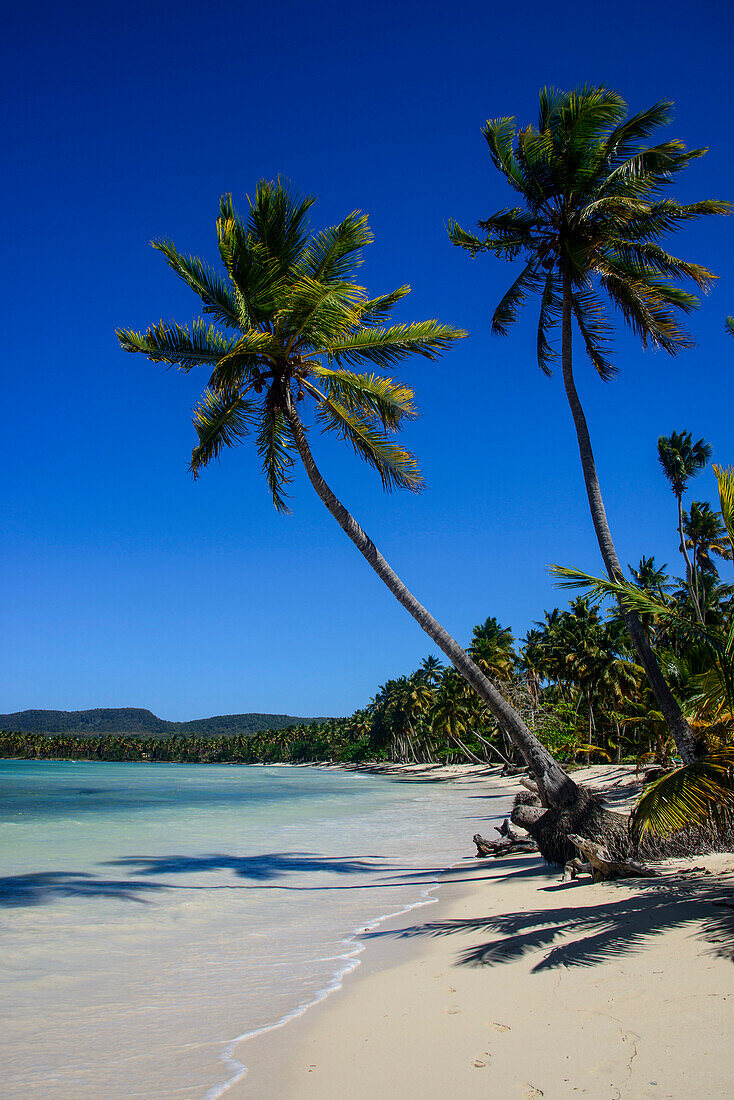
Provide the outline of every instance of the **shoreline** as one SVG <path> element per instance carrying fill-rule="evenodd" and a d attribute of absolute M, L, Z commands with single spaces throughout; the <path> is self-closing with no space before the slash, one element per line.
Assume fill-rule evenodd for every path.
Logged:
<path fill-rule="evenodd" d="M 233 1077 L 222 1085 L 212 1086 L 202 1100 L 211 1100 L 238 1095 L 237 1086 L 246 1086 L 248 1095 L 252 1096 L 252 1066 L 251 1049 L 268 1052 L 273 1041 L 277 1049 L 284 1028 L 291 1037 L 293 1025 L 311 1018 L 309 1014 L 343 989 L 345 981 L 363 965 L 363 955 L 370 948 L 369 937 L 382 934 L 416 911 L 441 902 L 438 891 L 453 871 L 475 861 L 473 857 L 466 856 L 436 872 L 436 879 L 423 885 L 419 899 L 393 912 L 381 915 L 352 929 L 341 942 L 346 951 L 333 960 L 345 963 L 311 1001 L 299 1005 L 280 1020 L 251 1032 L 240 1035 L 229 1041 L 221 1057 L 235 1069 Z M 501 766 L 491 765 L 459 764 L 455 765 L 380 763 L 344 764 L 324 762 L 318 763 L 240 765 L 252 767 L 322 768 L 329 770 L 366 773 L 411 782 L 469 782 L 472 786 L 489 777 L 500 782 L 506 791 L 474 797 L 502 798 L 502 816 L 509 811 L 512 796 L 518 788 L 516 777 L 500 779 Z M 499 819 L 496 813 L 490 818 L 482 818 L 483 824 Z M 467 847 L 471 849 L 472 843 L 469 839 Z"/>
<path fill-rule="evenodd" d="M 435 903 L 388 918 L 363 935 L 364 950 L 339 987 L 284 1026 L 243 1044 L 234 1054 L 249 1071 L 222 1093 L 229 1100 L 340 1100 L 367 1100 L 381 1094 L 391 1100 L 438 1100 L 447 1096 L 563 1100 L 576 1094 L 591 1100 L 695 1100 L 728 1094 L 734 1061 L 721 1011 L 734 1003 L 732 960 L 734 956 L 734 855 L 720 853 L 664 866 L 664 878 L 592 884 L 585 878 L 562 884 L 560 869 L 547 867 L 534 853 L 485 860 L 469 857 L 443 872 L 434 888 Z M 620 809 L 632 796 L 634 768 L 613 765 L 575 771 L 575 777 L 608 788 L 610 806 Z M 519 790 L 516 778 L 501 779 L 494 768 L 487 798 Z M 393 765 L 397 777 L 418 779 L 427 766 Z M 488 771 L 478 765 L 456 766 L 460 773 Z"/>

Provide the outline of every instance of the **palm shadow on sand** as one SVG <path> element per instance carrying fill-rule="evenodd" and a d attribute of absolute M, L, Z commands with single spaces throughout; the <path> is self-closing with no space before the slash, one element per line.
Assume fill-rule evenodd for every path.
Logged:
<path fill-rule="evenodd" d="M 560 967 L 590 967 L 638 949 L 649 939 L 672 928 L 685 928 L 708 944 L 710 953 L 734 962 L 734 882 L 709 884 L 704 877 L 671 876 L 663 879 L 635 880 L 635 894 L 620 894 L 613 882 L 601 887 L 609 895 L 597 904 L 522 911 L 461 920 L 431 922 L 395 930 L 371 932 L 368 938 L 467 935 L 474 933 L 491 933 L 493 938 L 462 951 L 457 958 L 457 965 L 479 967 L 500 965 L 533 953 L 540 956 L 531 972 L 539 972 Z M 570 883 L 546 888 L 555 891 L 585 889 L 582 883 Z"/>

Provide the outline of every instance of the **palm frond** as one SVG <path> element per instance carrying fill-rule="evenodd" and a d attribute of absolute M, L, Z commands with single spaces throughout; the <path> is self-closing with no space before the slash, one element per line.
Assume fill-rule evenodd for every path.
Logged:
<path fill-rule="evenodd" d="M 440 324 L 434 320 L 377 329 L 369 328 L 361 329 L 343 340 L 325 343 L 320 349 L 330 361 L 340 364 L 360 364 L 366 360 L 385 368 L 413 354 L 419 354 L 429 359 L 434 359 L 456 341 L 469 335 L 463 330 Z"/>
<path fill-rule="evenodd" d="M 625 235 L 630 239 L 653 238 L 669 232 L 690 221 L 706 216 L 727 215 L 731 213 L 732 203 L 720 200 L 704 200 L 688 204 L 681 204 L 674 200 L 668 199 L 645 206 L 625 222 Z"/>
<path fill-rule="evenodd" d="M 589 357 L 602 380 L 608 381 L 616 374 L 616 369 L 606 355 L 610 342 L 612 327 L 606 316 L 602 302 L 592 291 L 575 291 L 572 296 L 572 308 Z"/>
<path fill-rule="evenodd" d="M 539 272 L 540 261 L 537 256 L 533 256 L 526 265 L 505 294 L 496 308 L 492 318 L 491 331 L 496 334 L 507 335 L 509 325 L 518 320 L 520 309 L 526 300 L 529 293 L 540 290 L 543 284 Z"/>
<path fill-rule="evenodd" d="M 514 150 L 514 144 L 516 133 L 516 120 L 512 117 L 502 117 L 492 120 L 488 120 L 482 130 L 489 149 L 491 158 L 496 167 L 500 170 L 510 184 L 517 192 L 525 193 L 525 180 Z"/>
<path fill-rule="evenodd" d="M 252 402 L 244 400 L 239 391 L 214 391 L 207 388 L 194 412 L 194 424 L 199 440 L 192 453 L 190 469 L 196 479 L 200 471 L 226 447 L 232 447 L 248 434 L 255 418 L 255 408 Z"/>
<path fill-rule="evenodd" d="M 232 288 L 225 280 L 215 273 L 199 258 L 191 255 L 185 256 L 178 252 L 173 242 L 163 239 L 151 241 L 152 247 L 163 254 L 170 268 L 199 296 L 203 303 L 203 313 L 213 315 L 215 320 L 231 328 L 238 328 L 249 323 L 249 319 L 243 315 L 240 302 L 235 295 Z"/>
<path fill-rule="evenodd" d="M 630 817 L 630 832 L 637 844 L 648 831 L 664 836 L 668 832 L 696 825 L 714 824 L 719 830 L 725 828 L 734 819 L 734 747 L 730 746 L 713 752 L 702 758 L 678 768 L 652 783 L 641 795 Z"/>
<path fill-rule="evenodd" d="M 275 328 L 292 338 L 297 337 L 299 341 L 320 348 L 325 341 L 336 338 L 357 326 L 360 319 L 360 308 L 365 299 L 365 292 L 362 288 L 352 283 L 334 280 L 324 283 L 303 275 L 292 281 L 281 305 L 273 318 Z"/>
<path fill-rule="evenodd" d="M 210 377 L 209 384 L 211 389 L 233 388 L 251 380 L 277 363 L 282 346 L 271 332 L 253 329 L 241 335 L 231 350 L 219 360 Z"/>
<path fill-rule="evenodd" d="M 475 235 L 465 230 L 453 219 L 449 219 L 447 226 L 448 235 L 453 244 L 468 251 L 473 255 L 487 249 L 486 242 L 482 240 Z"/>
<path fill-rule="evenodd" d="M 196 319 L 190 329 L 175 322 L 161 322 L 150 327 L 143 333 L 127 329 L 117 329 L 116 334 L 123 350 L 130 352 L 141 352 L 153 361 L 176 366 L 187 372 L 194 366 L 213 364 L 234 350 L 239 339 L 225 337 L 217 331 L 213 324 L 208 326 L 203 320 Z"/>
<path fill-rule="evenodd" d="M 413 419 L 418 415 L 414 405 L 414 393 L 410 388 L 385 377 L 372 374 L 356 374 L 350 371 L 333 370 L 314 364 L 311 369 L 313 374 L 322 378 L 326 384 L 330 398 L 337 401 L 349 411 L 377 418 L 386 430 L 396 431 L 405 419 Z"/>
<path fill-rule="evenodd" d="M 295 444 L 286 414 L 269 390 L 259 414 L 259 428 L 256 439 L 257 450 L 262 460 L 262 469 L 265 474 L 274 505 L 279 512 L 289 513 L 285 488 L 292 481 L 292 469 L 294 462 Z"/>
<path fill-rule="evenodd" d="M 540 306 L 537 340 L 537 359 L 539 367 L 548 376 L 552 374 L 552 364 L 557 358 L 557 353 L 550 343 L 549 338 L 549 332 L 560 320 L 562 308 L 562 301 L 561 290 L 555 268 L 550 268 L 547 273 Z"/>
<path fill-rule="evenodd" d="M 385 491 L 401 488 L 416 492 L 424 486 L 415 456 L 388 438 L 386 434 L 376 428 L 371 418 L 349 410 L 339 402 L 330 398 L 323 398 L 317 407 L 317 418 L 325 430 L 332 431 L 351 444 L 356 454 L 369 463 L 379 474 Z"/>
<path fill-rule="evenodd" d="M 315 196 L 300 197 L 292 186 L 279 177 L 275 182 L 262 179 L 258 182 L 254 201 L 250 200 L 248 223 L 251 235 L 250 240 L 261 246 L 277 269 L 279 275 L 284 275 L 301 256 L 305 249 L 308 239 L 308 211 L 315 201 Z"/>
<path fill-rule="evenodd" d="M 382 325 L 389 315 L 394 305 L 411 291 L 410 285 L 405 285 L 392 292 L 363 302 L 360 307 L 360 324 L 369 327 Z"/>
<path fill-rule="evenodd" d="M 694 346 L 694 341 L 678 324 L 675 316 L 667 306 L 671 305 L 684 312 L 689 312 L 699 304 L 695 296 L 668 285 L 645 271 L 612 260 L 604 266 L 601 276 L 601 282 L 613 301 L 644 346 L 649 342 L 660 347 L 673 356 Z"/>
<path fill-rule="evenodd" d="M 734 466 L 724 467 L 714 464 L 712 468 L 717 480 L 720 502 L 721 514 L 734 550 Z"/>
<path fill-rule="evenodd" d="M 619 162 L 627 162 L 635 153 L 641 140 L 648 138 L 659 128 L 669 125 L 673 120 L 673 101 L 663 100 L 621 121 L 608 135 L 605 145 L 605 158 L 609 166 Z"/>
<path fill-rule="evenodd" d="M 654 242 L 642 240 L 630 240 L 611 236 L 607 238 L 607 246 L 613 249 L 622 262 L 629 267 L 635 267 L 652 273 L 680 279 L 686 278 L 692 280 L 702 291 L 707 291 L 717 276 L 701 265 L 682 260 L 670 254 Z"/>
<path fill-rule="evenodd" d="M 300 262 L 301 269 L 313 279 L 319 282 L 341 281 L 351 275 L 361 262 L 361 250 L 367 245 L 373 242 L 374 236 L 368 224 L 368 216 L 359 211 L 354 211 L 339 224 L 314 234 L 311 238 Z"/>

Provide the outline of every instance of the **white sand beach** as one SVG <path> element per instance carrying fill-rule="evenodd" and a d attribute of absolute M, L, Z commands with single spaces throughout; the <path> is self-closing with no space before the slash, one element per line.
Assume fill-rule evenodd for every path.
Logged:
<path fill-rule="evenodd" d="M 666 865 L 664 877 L 592 885 L 587 876 L 563 884 L 560 869 L 547 867 L 536 855 L 519 855 L 496 860 L 470 858 L 444 875 L 436 904 L 412 911 L 366 935 L 362 963 L 338 991 L 285 1027 L 241 1046 L 236 1053 L 249 1066 L 248 1076 L 227 1091 L 227 1097 L 290 1100 L 397 1100 L 495 1097 L 499 1100 L 567 1100 L 580 1095 L 591 1100 L 699 1100 L 730 1096 L 734 1056 L 731 1013 L 734 1006 L 734 855 L 715 855 Z M 573 777 L 609 790 L 611 805 L 626 805 L 635 788 L 634 771 L 628 768 L 587 768 Z M 487 793 L 514 790 L 514 780 L 483 776 L 481 768 L 450 769 Z M 415 779 L 429 769 L 402 769 Z M 472 850 L 472 828 L 467 827 L 467 854 Z M 477 828 L 481 831 L 483 811 L 478 801 Z"/>

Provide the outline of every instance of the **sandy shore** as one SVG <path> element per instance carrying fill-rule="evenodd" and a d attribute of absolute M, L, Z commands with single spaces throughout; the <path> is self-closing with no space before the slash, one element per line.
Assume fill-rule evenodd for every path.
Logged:
<path fill-rule="evenodd" d="M 342 1100 L 495 1097 L 499 1100 L 560 1100 L 581 1095 L 591 1100 L 694 1099 L 730 1096 L 734 1059 L 732 1036 L 734 932 L 734 856 L 713 856 L 670 867 L 663 878 L 593 885 L 585 878 L 566 883 L 534 855 L 495 860 L 468 859 L 443 876 L 438 903 L 398 917 L 366 936 L 362 964 L 337 992 L 285 1027 L 241 1046 L 236 1053 L 251 1069 L 246 1078 L 226 1093 L 228 1100 Z M 579 773 L 584 780 L 608 789 L 613 804 L 625 805 L 635 788 L 629 768 L 596 768 Z M 487 776 L 480 767 L 450 770 L 497 796 L 499 786 L 510 794 L 514 782 Z M 418 780 L 427 770 L 410 768 L 407 776 Z"/>

